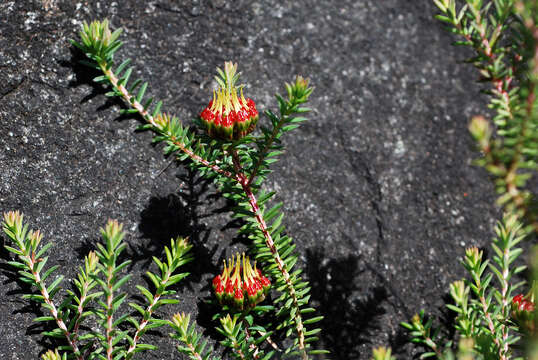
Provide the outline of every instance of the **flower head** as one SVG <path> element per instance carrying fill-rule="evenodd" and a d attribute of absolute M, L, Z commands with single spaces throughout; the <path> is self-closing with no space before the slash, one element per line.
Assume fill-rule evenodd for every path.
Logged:
<path fill-rule="evenodd" d="M 263 300 L 268 292 L 271 284 L 268 278 L 264 276 L 260 270 L 256 268 L 256 263 L 252 266 L 248 257 L 243 253 L 241 256 L 237 254 L 236 258 L 232 257 L 228 262 L 224 261 L 224 265 L 223 272 L 213 279 L 213 286 L 217 299 L 221 305 L 227 305 L 241 311 L 253 307 Z"/>
<path fill-rule="evenodd" d="M 200 116 L 202 122 L 206 128 L 209 136 L 224 140 L 238 140 L 254 130 L 256 124 L 259 117 L 254 101 L 249 98 L 245 98 L 243 94 L 243 85 L 235 86 L 240 74 L 237 71 L 237 65 L 230 62 L 225 62 L 224 71 L 217 68 L 219 75 L 215 79 L 219 85 L 218 89 L 213 91 L 213 98 L 202 112 Z"/>
<path fill-rule="evenodd" d="M 535 305 L 533 301 L 533 294 L 532 290 L 528 295 L 519 294 L 513 297 L 512 301 L 511 312 L 511 316 L 514 321 L 518 325 L 521 332 L 530 334 L 534 332 L 535 327 L 534 320 L 534 313 Z"/>

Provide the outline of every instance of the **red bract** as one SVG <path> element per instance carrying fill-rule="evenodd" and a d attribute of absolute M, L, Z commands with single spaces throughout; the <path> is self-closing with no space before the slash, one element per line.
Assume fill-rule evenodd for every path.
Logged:
<path fill-rule="evenodd" d="M 224 268 L 222 274 L 216 276 L 213 280 L 213 288 L 220 305 L 227 305 L 241 311 L 247 309 L 252 308 L 265 299 L 265 297 L 269 290 L 271 284 L 268 278 L 263 275 L 260 270 L 256 268 L 256 262 L 252 268 L 248 258 L 243 253 L 241 257 L 238 253 L 236 260 L 232 257 L 228 262 L 224 261 Z"/>
<path fill-rule="evenodd" d="M 239 75 L 236 71 L 237 65 L 230 62 L 225 62 L 224 71 L 217 69 L 219 74 L 216 79 L 219 84 L 219 89 L 213 92 L 213 98 L 205 109 L 201 112 L 200 117 L 207 130 L 209 136 L 223 140 L 238 140 L 254 130 L 256 124 L 259 117 L 254 101 L 249 98 L 245 99 L 243 92 L 243 87 L 239 85 L 239 94 L 236 85 Z"/>
<path fill-rule="evenodd" d="M 512 301 L 514 303 L 518 304 L 522 301 L 524 296 L 522 295 L 524 294 L 519 294 L 515 296 L 514 297 Z"/>
<path fill-rule="evenodd" d="M 526 333 L 534 333 L 534 310 L 535 306 L 534 302 L 530 300 L 531 296 L 529 295 L 525 296 L 522 294 L 517 294 L 512 300 L 512 307 L 511 316 L 514 321 L 519 327 L 519 331 Z"/>
<path fill-rule="evenodd" d="M 534 304 L 532 301 L 525 299 L 525 298 L 522 293 L 514 297 L 512 301 L 514 307 L 514 304 L 518 311 L 534 311 Z"/>

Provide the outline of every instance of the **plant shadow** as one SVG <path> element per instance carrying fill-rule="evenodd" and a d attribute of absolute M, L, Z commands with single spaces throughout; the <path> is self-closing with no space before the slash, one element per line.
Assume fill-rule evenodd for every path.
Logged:
<path fill-rule="evenodd" d="M 60 66 L 70 69 L 75 76 L 67 85 L 73 89 L 82 85 L 87 85 L 91 87 L 91 92 L 85 96 L 80 100 L 80 104 L 84 104 L 97 97 L 105 95 L 111 89 L 93 80 L 96 78 L 104 74 L 101 71 L 82 63 L 89 60 L 79 49 L 72 45 L 69 50 L 71 55 L 70 60 L 62 60 L 58 62 Z M 121 98 L 115 96 L 113 97 L 107 97 L 105 102 L 97 108 L 97 111 L 102 111 L 114 107 L 118 107 L 122 109 L 128 109 Z M 142 123 L 144 123 L 143 118 L 137 114 L 125 114 L 119 116 L 116 120 L 120 121 L 124 119 L 136 119 Z"/>
<path fill-rule="evenodd" d="M 177 176 L 178 180 L 183 184 L 178 192 L 159 197 L 152 197 L 140 215 L 139 229 L 145 242 L 132 246 L 132 263 L 142 262 L 144 266 L 148 266 L 153 256 L 160 257 L 164 246 L 169 246 L 171 238 L 183 237 L 188 239 L 193 246 L 191 251 L 196 261 L 191 262 L 180 270 L 191 273 L 181 284 L 200 284 L 205 274 L 215 274 L 220 270 L 212 261 L 219 247 L 218 243 L 210 244 L 209 239 L 213 228 L 204 224 L 203 221 L 229 209 L 228 203 L 222 208 L 214 209 L 215 200 L 221 198 L 220 194 L 216 193 L 211 187 L 212 182 L 197 175 L 195 171 L 186 166 Z M 231 226 L 227 223 L 223 229 Z"/>
<path fill-rule="evenodd" d="M 327 260 L 324 250 L 320 248 L 307 249 L 306 269 L 312 288 L 311 292 L 313 303 L 318 305 L 319 313 L 325 317 L 318 325 L 323 329 L 322 336 L 324 348 L 330 352 L 330 359 L 339 359 L 360 358 L 358 346 L 371 342 L 371 331 L 380 329 L 379 317 L 386 313 L 383 303 L 387 301 L 389 293 L 384 285 L 371 285 L 366 288 L 360 286 L 368 281 L 358 281 L 362 277 L 368 277 L 369 268 L 359 269 L 360 256 L 349 255 L 344 258 Z M 366 296 L 360 296 L 365 293 L 369 294 Z"/>

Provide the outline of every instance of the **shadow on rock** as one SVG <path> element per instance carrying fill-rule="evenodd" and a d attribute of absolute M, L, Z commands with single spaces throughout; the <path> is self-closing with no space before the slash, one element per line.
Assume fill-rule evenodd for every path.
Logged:
<path fill-rule="evenodd" d="M 70 49 L 71 57 L 70 61 L 63 60 L 59 61 L 59 65 L 66 68 L 70 68 L 75 75 L 75 78 L 69 82 L 68 86 L 74 88 L 83 85 L 87 85 L 91 86 L 91 93 L 85 96 L 80 102 L 82 104 L 87 102 L 98 96 L 103 95 L 110 91 L 109 86 L 105 86 L 93 80 L 96 78 L 103 75 L 101 71 L 84 63 L 89 63 L 89 59 L 79 49 L 72 45 Z M 126 108 L 125 103 L 118 97 L 107 97 L 103 105 L 99 106 L 96 110 L 101 111 L 117 105 L 124 110 Z M 119 116 L 118 120 L 121 120 L 125 118 L 133 118 L 133 113 Z M 143 122 L 143 118 L 139 117 L 139 121 Z"/>
<path fill-rule="evenodd" d="M 319 313 L 325 317 L 318 325 L 323 329 L 322 336 L 324 349 L 331 351 L 330 358 L 337 359 L 359 358 L 359 345 L 369 343 L 369 335 L 372 330 L 381 328 L 376 319 L 386 312 L 381 305 L 389 296 L 384 286 L 374 286 L 367 289 L 368 297 L 359 296 L 366 291 L 358 286 L 359 278 L 365 271 L 358 268 L 359 257 L 350 255 L 345 258 L 325 261 L 324 250 L 319 248 L 307 250 L 307 270 L 312 288 L 312 299 L 314 303 L 319 303 Z M 367 283 L 366 279 L 360 282 Z"/>
<path fill-rule="evenodd" d="M 201 223 L 202 219 L 213 214 L 202 214 L 200 209 L 210 202 L 210 186 L 211 182 L 195 175 L 193 171 L 187 170 L 177 177 L 187 186 L 182 187 L 180 192 L 161 197 L 152 197 L 140 216 L 139 230 L 147 241 L 132 248 L 133 262 L 144 261 L 147 267 L 154 256 L 160 257 L 165 245 L 169 246 L 171 238 L 187 237 L 193 245 L 192 252 L 196 260 L 183 267 L 181 271 L 188 271 L 191 275 L 185 280 L 189 283 L 196 283 L 200 281 L 203 274 L 208 273 L 214 274 L 218 269 L 210 262 L 218 248 L 216 244 L 210 249 L 204 245 L 209 237 L 211 230 Z"/>

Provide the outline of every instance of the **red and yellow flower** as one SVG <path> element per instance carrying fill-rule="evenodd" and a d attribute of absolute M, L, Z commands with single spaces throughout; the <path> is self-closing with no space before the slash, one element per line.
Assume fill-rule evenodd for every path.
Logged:
<path fill-rule="evenodd" d="M 224 261 L 224 268 L 222 273 L 213 279 L 213 288 L 218 301 L 222 305 L 227 305 L 240 311 L 254 307 L 259 303 L 264 300 L 271 286 L 270 280 L 262 274 L 261 270 L 257 269 L 255 261 L 254 266 L 252 266 L 248 257 L 243 253 L 241 256 L 237 254 L 236 258 L 232 257 L 228 262 Z"/>
<path fill-rule="evenodd" d="M 217 69 L 219 75 L 215 78 L 219 85 L 218 89 L 213 91 L 213 98 L 205 109 L 201 112 L 200 117 L 209 135 L 214 138 L 224 140 L 236 140 L 240 139 L 254 130 L 259 117 L 254 101 L 249 98 L 245 98 L 243 94 L 243 86 L 235 86 L 240 74 L 237 71 L 237 65 L 230 62 L 225 62 L 224 71 Z"/>

